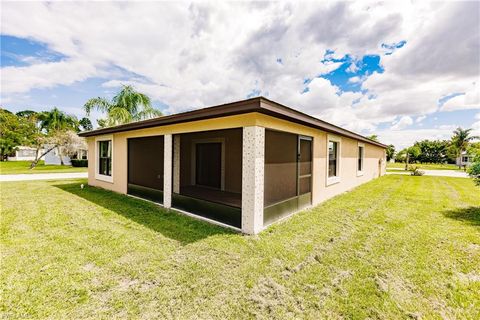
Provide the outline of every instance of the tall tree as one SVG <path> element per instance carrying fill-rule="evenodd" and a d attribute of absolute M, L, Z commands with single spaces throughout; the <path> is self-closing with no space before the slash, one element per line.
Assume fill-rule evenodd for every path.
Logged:
<path fill-rule="evenodd" d="M 447 155 L 448 141 L 434 140 L 424 140 L 415 142 L 414 146 L 418 146 L 420 150 L 420 153 L 417 160 L 422 163 L 444 163 L 447 159 Z"/>
<path fill-rule="evenodd" d="M 24 110 L 16 113 L 16 114 L 18 117 L 29 118 L 37 117 L 38 113 L 36 111 L 28 110 Z"/>
<path fill-rule="evenodd" d="M 36 166 L 40 158 L 55 148 L 57 148 L 61 165 L 64 165 L 62 150 L 61 148 L 62 142 L 66 140 L 61 137 L 64 137 L 66 132 L 70 131 L 79 132 L 79 123 L 76 117 L 69 115 L 55 107 L 49 111 L 43 112 L 38 115 L 40 130 L 44 131 L 46 134 L 44 141 L 48 143 L 50 146 L 46 151 L 31 164 L 31 168 Z"/>
<path fill-rule="evenodd" d="M 163 115 L 160 111 L 152 107 L 150 99 L 147 95 L 136 91 L 131 85 L 124 85 L 118 94 L 114 96 L 111 101 L 100 97 L 90 99 L 85 103 L 84 108 L 88 117 L 92 110 L 97 110 L 106 114 L 106 119 L 98 119 L 98 125 L 102 127 L 118 125 L 140 120 L 148 119 L 154 117 Z"/>
<path fill-rule="evenodd" d="M 369 139 L 377 142 L 379 141 L 378 136 L 379 135 L 373 134 L 369 136 L 366 137 Z"/>
<path fill-rule="evenodd" d="M 53 132 L 64 130 L 73 130 L 78 131 L 79 125 L 77 118 L 74 116 L 69 115 L 55 107 L 52 110 L 43 112 L 39 114 L 38 118 L 40 123 L 40 128 L 46 131 L 47 134 Z"/>
<path fill-rule="evenodd" d="M 35 125 L 26 118 L 20 117 L 7 110 L 0 108 L 0 160 L 5 161 L 8 155 L 12 154 L 20 146 L 25 145 L 29 145 L 31 139 L 36 130 Z"/>
<path fill-rule="evenodd" d="M 43 148 L 45 134 L 42 130 L 40 126 L 39 119 L 41 113 L 35 111 L 29 110 L 24 110 L 16 113 L 16 114 L 20 119 L 24 119 L 30 123 L 32 129 L 28 137 L 27 141 L 25 141 L 24 145 L 35 148 L 36 150 L 36 159 L 38 158 L 40 150 Z"/>
<path fill-rule="evenodd" d="M 387 161 L 389 161 L 394 158 L 395 154 L 395 146 L 392 144 L 388 145 L 388 146 L 386 150 L 386 153 Z"/>
<path fill-rule="evenodd" d="M 89 118 L 85 117 L 81 119 L 80 118 L 79 124 L 83 132 L 84 131 L 88 131 L 93 130 L 93 126 Z"/>
<path fill-rule="evenodd" d="M 480 139 L 480 137 L 476 136 L 471 136 L 471 133 L 472 129 L 463 129 L 459 126 L 455 131 L 454 129 L 453 135 L 451 139 L 451 147 L 455 153 L 457 157 L 461 156 L 462 151 L 466 151 L 471 141 L 476 139 Z"/>

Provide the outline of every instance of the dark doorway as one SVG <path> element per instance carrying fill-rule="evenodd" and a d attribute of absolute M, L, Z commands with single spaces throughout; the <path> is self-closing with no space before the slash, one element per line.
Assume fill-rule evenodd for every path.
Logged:
<path fill-rule="evenodd" d="M 196 143 L 196 153 L 195 157 L 196 165 L 195 169 L 196 175 L 196 185 L 204 186 L 219 189 L 221 188 L 221 176 L 222 154 L 222 143 Z"/>

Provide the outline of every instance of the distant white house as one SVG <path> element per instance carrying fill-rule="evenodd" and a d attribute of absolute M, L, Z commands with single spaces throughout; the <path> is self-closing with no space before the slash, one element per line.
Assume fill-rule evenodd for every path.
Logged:
<path fill-rule="evenodd" d="M 38 149 L 25 146 L 19 146 L 15 152 L 15 153 L 10 156 L 6 157 L 8 161 L 34 161 L 36 158 L 37 154 L 37 150 Z M 43 150 L 38 150 L 39 154 L 43 154 Z"/>
<path fill-rule="evenodd" d="M 469 166 L 473 163 L 474 157 L 473 155 L 470 155 L 466 152 L 468 151 L 462 151 L 461 155 L 460 156 L 456 158 L 456 165 L 461 166 Z"/>
<path fill-rule="evenodd" d="M 58 148 L 54 148 L 46 154 L 44 158 L 45 162 L 45 165 L 60 165 L 61 163 L 60 157 L 59 153 Z M 87 150 L 83 149 L 77 149 L 75 153 L 74 153 L 72 157 L 64 155 L 62 158 L 64 165 L 71 165 L 71 159 L 88 159 L 88 154 Z M 47 150 L 47 145 L 46 148 Z"/>

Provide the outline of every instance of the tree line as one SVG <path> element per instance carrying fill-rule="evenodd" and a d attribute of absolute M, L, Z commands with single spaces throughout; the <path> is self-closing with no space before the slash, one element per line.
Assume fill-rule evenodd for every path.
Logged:
<path fill-rule="evenodd" d="M 84 130 L 91 130 L 93 127 L 89 118 L 83 118 L 79 120 L 74 116 L 69 115 L 57 108 L 54 108 L 48 111 L 37 112 L 30 110 L 26 110 L 15 113 L 13 113 L 5 109 L 0 109 L 0 153 L 1 161 L 5 161 L 9 155 L 13 155 L 19 146 L 25 146 L 37 149 L 35 160 L 31 163 L 31 168 L 35 167 L 40 159 L 49 152 L 57 148 L 61 163 L 63 166 L 63 160 L 62 156 L 69 155 L 80 148 L 86 148 L 84 140 L 78 137 L 77 133 Z M 42 154 L 39 150 L 43 150 Z"/>
<path fill-rule="evenodd" d="M 447 163 L 455 163 L 457 158 L 461 156 L 464 151 L 473 156 L 480 153 L 480 142 L 473 142 L 480 138 L 471 134 L 472 129 L 463 129 L 460 127 L 453 131 L 452 137 L 448 140 L 423 140 L 415 142 L 412 146 L 403 149 L 393 155 L 396 162 L 413 163 L 432 163 L 436 164 Z"/>
<path fill-rule="evenodd" d="M 63 165 L 62 155 L 69 155 L 80 148 L 86 148 L 85 141 L 76 134 L 81 131 L 88 131 L 94 129 L 89 117 L 93 110 L 99 111 L 106 116 L 97 120 L 98 127 L 108 127 L 163 115 L 160 111 L 152 107 L 150 98 L 146 95 L 138 92 L 131 86 L 122 86 L 121 90 L 110 100 L 99 97 L 90 99 L 82 106 L 87 116 L 79 119 L 73 115 L 69 115 L 55 107 L 48 111 L 37 112 L 30 110 L 26 110 L 15 113 L 0 107 L 0 161 L 4 161 L 17 150 L 19 146 L 28 146 L 36 149 L 36 159 L 31 163 L 31 168 L 35 167 L 40 159 L 49 152 L 57 148 L 61 163 Z M 40 150 L 44 150 L 41 155 Z"/>

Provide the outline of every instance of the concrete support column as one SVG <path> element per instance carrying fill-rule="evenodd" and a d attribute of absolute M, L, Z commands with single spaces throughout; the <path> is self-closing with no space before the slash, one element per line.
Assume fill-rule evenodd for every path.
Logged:
<path fill-rule="evenodd" d="M 250 234 L 255 234 L 259 232 L 263 229 L 264 197 L 264 169 L 265 161 L 264 157 L 265 149 L 265 128 L 257 126 L 243 127 L 242 183 L 242 232 Z"/>
<path fill-rule="evenodd" d="M 172 152 L 173 148 L 172 143 L 172 135 L 167 133 L 164 137 L 164 176 L 163 199 L 163 206 L 166 208 L 171 208 L 172 198 Z"/>
<path fill-rule="evenodd" d="M 180 135 L 174 135 L 173 140 L 173 192 L 178 194 L 179 192 L 180 194 L 180 139 Z"/>

